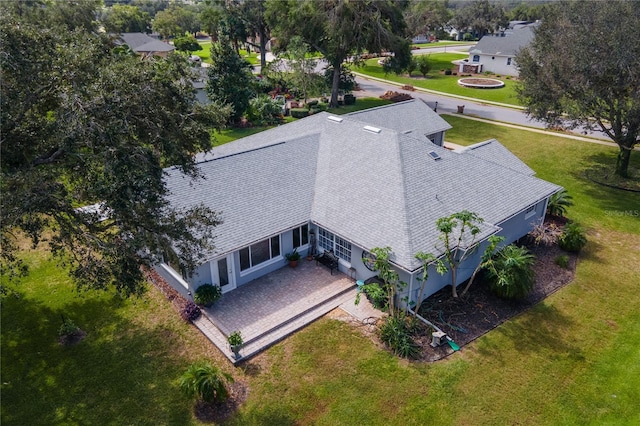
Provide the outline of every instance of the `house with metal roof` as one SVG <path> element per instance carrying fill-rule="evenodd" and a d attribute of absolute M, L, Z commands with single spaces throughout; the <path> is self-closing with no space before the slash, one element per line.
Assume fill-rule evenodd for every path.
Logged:
<path fill-rule="evenodd" d="M 162 274 L 192 290 L 205 283 L 218 284 L 225 293 L 284 266 L 285 255 L 295 249 L 303 255 L 331 250 L 339 259 L 339 270 L 363 281 L 376 275 L 367 261 L 373 248 L 390 246 L 393 266 L 408 285 L 404 292 L 413 301 L 417 296 L 422 265 L 414 256 L 420 251 L 444 255 L 435 222 L 440 218 L 464 210 L 475 212 L 485 220 L 475 243 L 481 248 L 492 234 L 503 235 L 506 245 L 527 234 L 544 216 L 548 198 L 561 187 L 535 177 L 534 172 L 497 141 L 491 140 L 453 151 L 443 147 L 444 133 L 451 126 L 421 100 L 411 100 L 340 116 L 334 116 L 324 112 L 223 145 L 197 157 L 200 172 L 205 178 L 194 182 L 174 168 L 166 169 L 166 181 L 171 205 L 187 208 L 201 203 L 219 212 L 223 223 L 216 228 L 215 248 L 192 277 L 182 277 L 171 266 L 164 264 L 158 269 Z M 451 277 L 431 271 L 424 295 L 432 294 L 450 283 Z M 470 258 L 458 269 L 458 285 L 469 278 L 479 259 L 479 254 Z"/>
<path fill-rule="evenodd" d="M 479 73 L 488 71 L 496 74 L 518 76 L 518 70 L 514 59 L 517 52 L 524 47 L 528 46 L 533 39 L 534 35 L 534 29 L 537 23 L 523 25 L 516 25 L 511 29 L 494 34 L 488 34 L 482 37 L 476 45 L 469 50 L 469 57 L 467 60 L 460 62 L 459 68 L 460 73 L 469 72 L 473 68 L 472 72 Z"/>

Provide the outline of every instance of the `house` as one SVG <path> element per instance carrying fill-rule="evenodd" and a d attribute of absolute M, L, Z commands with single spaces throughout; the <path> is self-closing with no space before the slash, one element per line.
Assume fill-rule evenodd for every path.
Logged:
<path fill-rule="evenodd" d="M 531 42 L 534 36 L 534 29 L 537 24 L 522 24 L 514 25 L 513 28 L 496 34 L 489 34 L 484 36 L 480 40 L 474 47 L 469 50 L 469 58 L 459 63 L 459 73 L 473 73 L 490 72 L 501 75 L 505 75 L 518 76 L 518 70 L 514 58 L 517 52 Z"/>
<path fill-rule="evenodd" d="M 175 47 L 169 44 L 143 33 L 123 33 L 119 35 L 119 37 L 122 43 L 128 45 L 134 52 L 143 56 L 147 56 L 151 55 L 165 57 L 171 52 L 175 50 Z"/>
<path fill-rule="evenodd" d="M 409 284 L 403 293 L 416 300 L 422 268 L 414 254 L 420 251 L 443 255 L 435 225 L 437 219 L 466 209 L 477 213 L 485 220 L 477 240 L 481 248 L 493 234 L 503 235 L 508 244 L 527 234 L 544 216 L 548 198 L 561 187 L 535 177 L 534 172 L 497 141 L 491 140 L 454 151 L 441 147 L 445 131 L 451 127 L 422 101 L 415 99 L 337 117 L 324 112 L 223 145 L 198 156 L 200 172 L 206 179 L 193 182 L 173 167 L 165 170 L 171 205 L 184 208 L 202 203 L 220 212 L 223 223 L 216 228 L 215 248 L 192 277 L 182 277 L 169 265 L 163 264 L 157 269 L 166 279 L 192 290 L 205 283 L 219 284 L 225 293 L 284 266 L 284 255 L 296 249 L 303 255 L 312 248 L 316 251 L 332 250 L 338 257 L 340 270 L 362 280 L 376 275 L 367 261 L 371 248 L 392 247 L 391 261 L 401 280 Z M 450 284 L 450 278 L 431 271 L 425 292 L 425 297 Z M 463 263 L 458 272 L 458 283 L 467 280 L 479 261 L 479 253 Z"/>

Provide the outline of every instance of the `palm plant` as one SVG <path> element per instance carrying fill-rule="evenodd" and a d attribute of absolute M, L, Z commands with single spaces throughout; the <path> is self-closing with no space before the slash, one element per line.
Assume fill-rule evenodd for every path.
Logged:
<path fill-rule="evenodd" d="M 226 387 L 225 382 L 233 383 L 233 378 L 229 374 L 222 371 L 208 362 L 191 364 L 181 378 L 179 386 L 182 392 L 189 397 L 200 399 L 206 402 L 221 402 L 225 400 L 229 397 L 229 393 Z"/>
<path fill-rule="evenodd" d="M 547 214 L 560 217 L 564 216 L 568 207 L 573 205 L 572 198 L 564 188 L 551 196 L 549 199 L 547 207 Z"/>
<path fill-rule="evenodd" d="M 527 249 L 512 244 L 507 246 L 494 256 L 492 260 L 488 262 L 487 271 L 491 290 L 500 297 L 510 299 L 523 298 L 530 292 L 535 283 L 535 275 L 532 267 L 535 262 L 535 256 L 529 253 Z"/>

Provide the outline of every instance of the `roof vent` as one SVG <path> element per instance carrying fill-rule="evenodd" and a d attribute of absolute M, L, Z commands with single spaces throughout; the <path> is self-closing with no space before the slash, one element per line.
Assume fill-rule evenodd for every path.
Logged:
<path fill-rule="evenodd" d="M 363 129 L 369 132 L 376 133 L 380 133 L 382 129 L 371 126 L 366 125 L 368 126 L 364 126 Z"/>
<path fill-rule="evenodd" d="M 328 120 L 333 122 L 340 123 L 343 121 L 343 118 L 338 117 L 334 116 L 328 116 L 327 118 Z"/>
<path fill-rule="evenodd" d="M 430 151 L 428 154 L 435 160 L 437 160 L 441 159 L 441 158 L 438 153 L 434 151 Z"/>

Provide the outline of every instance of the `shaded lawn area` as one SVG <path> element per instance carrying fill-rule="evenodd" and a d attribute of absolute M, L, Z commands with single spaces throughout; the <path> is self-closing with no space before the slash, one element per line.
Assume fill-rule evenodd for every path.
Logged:
<path fill-rule="evenodd" d="M 200 424 L 192 415 L 192 404 L 178 392 L 176 380 L 190 362 L 205 356 L 250 385 L 248 400 L 228 425 L 291 425 L 295 424 L 346 425 L 466 424 L 481 425 L 510 424 L 638 424 L 640 420 L 640 298 L 636 297 L 640 275 L 640 217 L 606 212 L 638 210 L 640 195 L 603 188 L 585 179 L 581 171 L 598 161 L 614 161 L 617 149 L 444 116 L 455 128 L 447 132 L 446 140 L 463 145 L 495 137 L 536 170 L 539 177 L 566 186 L 576 203 L 567 214 L 587 226 L 590 240 L 581 257 L 575 281 L 519 317 L 505 323 L 444 361 L 428 364 L 397 359 L 349 324 L 327 318 L 321 319 L 238 368 L 232 368 L 194 328 L 186 326 L 153 289 L 143 300 L 120 301 L 110 295 L 90 293 L 76 295 L 63 272 L 45 259 L 44 251 L 30 251 L 27 259 L 32 266 L 32 275 L 17 287 L 22 298 L 5 297 L 2 302 L 2 424 Z M 60 347 L 56 340 L 62 312 L 87 332 L 87 338 L 75 347 Z M 640 160 L 632 154 L 632 162 L 637 168 Z"/>
<path fill-rule="evenodd" d="M 201 42 L 200 43 L 202 50 L 191 53 L 200 57 L 203 62 L 211 63 L 211 58 L 210 51 L 212 42 L 211 44 L 211 41 Z M 240 49 L 240 55 L 246 60 L 253 65 L 260 65 L 260 59 L 258 54 L 254 52 L 247 52 L 246 50 Z"/>
<path fill-rule="evenodd" d="M 468 55 L 452 53 L 434 53 L 429 55 L 431 60 L 432 68 L 425 79 L 416 69 L 410 78 L 405 74 L 399 76 L 392 73 L 386 74 L 382 71 L 382 66 L 378 64 L 378 59 L 368 59 L 363 67 L 353 67 L 353 71 L 374 77 L 383 79 L 402 84 L 446 93 L 513 105 L 521 105 L 516 96 L 515 87 L 516 83 L 512 78 L 508 79 L 503 76 L 499 79 L 505 83 L 504 88 L 494 89 L 482 89 L 463 87 L 456 83 L 461 76 L 442 74 L 441 70 L 452 69 L 456 66 L 451 61 L 468 57 Z"/>

